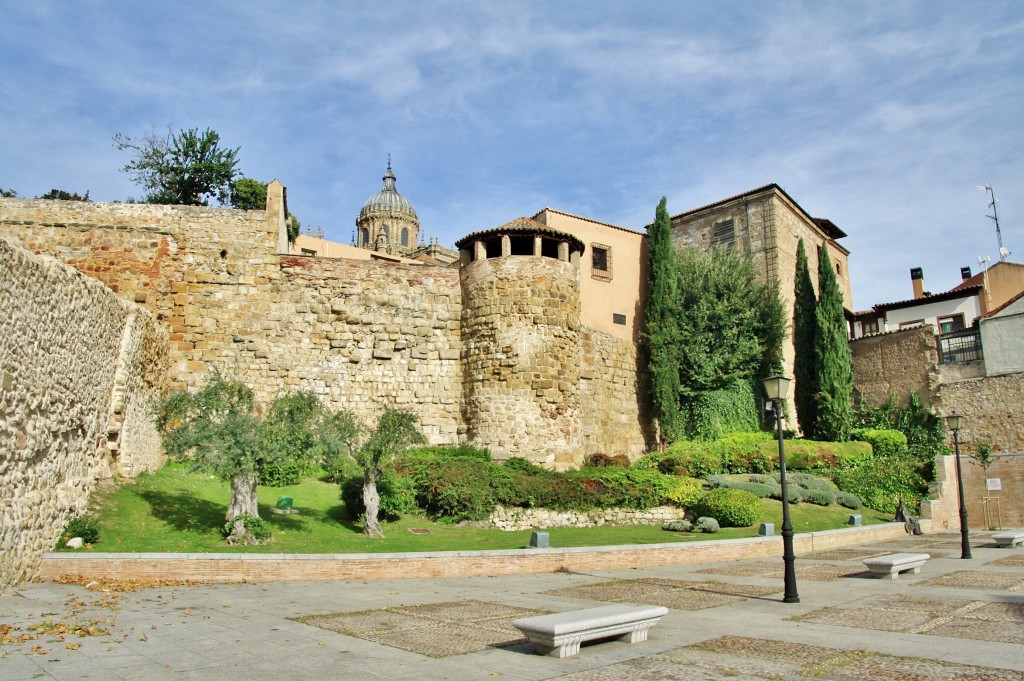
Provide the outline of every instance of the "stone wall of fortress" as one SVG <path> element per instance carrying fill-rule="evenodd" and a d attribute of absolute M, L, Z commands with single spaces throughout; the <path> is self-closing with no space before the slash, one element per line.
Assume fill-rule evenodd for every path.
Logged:
<path fill-rule="evenodd" d="M 467 391 L 467 345 L 480 339 L 465 327 L 480 321 L 465 305 L 459 270 L 372 260 L 347 260 L 278 255 L 283 210 L 245 211 L 218 208 L 0 199 L 0 236 L 28 250 L 49 254 L 106 284 L 122 298 L 150 311 L 170 338 L 167 366 L 168 389 L 199 386 L 213 367 L 252 386 L 262 403 L 294 388 L 312 389 L 337 408 L 348 408 L 369 424 L 385 405 L 409 408 L 419 416 L 424 431 L 433 443 L 475 442 L 488 447 L 496 443 L 472 436 L 482 413 Z M 544 361 L 552 361 L 552 386 L 532 388 L 530 402 L 549 418 L 521 423 L 525 438 L 512 453 L 548 463 L 550 419 L 573 431 L 558 458 L 561 465 L 572 465 L 593 452 L 639 456 L 647 447 L 638 395 L 635 346 L 580 326 L 573 347 L 544 353 Z M 523 280 L 521 297 L 530 298 L 538 280 L 528 271 L 547 259 L 512 256 L 502 267 Z M 502 332 L 525 343 L 533 328 L 525 323 Z M 553 293 L 549 314 L 562 315 L 567 301 L 561 291 Z"/>
<path fill-rule="evenodd" d="M 48 257 L 35 255 L 10 243 L 0 235 L 0 481 L 0 592 L 31 574 L 45 551 L 51 550 L 69 519 L 84 512 L 92 489 L 100 479 L 152 470 L 162 463 L 160 444 L 150 413 L 151 400 L 159 396 L 166 375 L 167 337 L 148 312 L 119 298 L 104 284 Z"/>

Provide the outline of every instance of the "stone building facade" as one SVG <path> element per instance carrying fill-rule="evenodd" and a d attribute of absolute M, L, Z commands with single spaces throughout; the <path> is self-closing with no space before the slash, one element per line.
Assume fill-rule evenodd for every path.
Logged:
<path fill-rule="evenodd" d="M 800 239 L 804 241 L 813 283 L 817 288 L 818 248 L 825 246 L 847 309 L 852 309 L 852 294 L 848 263 L 849 251 L 837 242 L 847 235 L 830 221 L 823 218 L 814 218 L 801 207 L 778 184 L 771 184 L 705 206 L 672 216 L 670 221 L 674 244 L 709 250 L 714 246 L 736 249 L 749 255 L 768 281 L 777 281 L 787 312 L 787 319 L 792 320 L 797 252 Z M 783 346 L 784 373 L 792 375 L 794 352 L 791 336 L 787 336 Z"/>

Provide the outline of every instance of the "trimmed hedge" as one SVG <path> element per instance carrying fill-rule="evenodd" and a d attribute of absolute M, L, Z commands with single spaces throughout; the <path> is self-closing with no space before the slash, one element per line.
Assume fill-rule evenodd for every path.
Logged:
<path fill-rule="evenodd" d="M 665 452 L 654 452 L 646 455 L 633 464 L 634 469 L 657 469 L 664 474 L 674 474 L 697 478 L 705 478 L 711 475 L 727 473 L 752 472 L 756 473 L 769 472 L 777 466 L 777 452 L 762 449 L 762 445 L 771 439 L 770 434 L 762 432 L 732 434 L 710 442 L 702 441 L 680 440 L 669 446 Z"/>
<path fill-rule="evenodd" d="M 698 516 L 713 517 L 722 527 L 746 527 L 752 525 L 764 515 L 764 508 L 759 498 L 750 492 L 739 489 L 720 487 L 707 492 L 696 505 L 693 510 Z"/>
<path fill-rule="evenodd" d="M 794 470 L 810 470 L 834 467 L 846 461 L 856 461 L 870 458 L 872 454 L 871 444 L 864 442 L 845 442 L 837 443 L 806 440 L 788 440 L 784 441 L 787 469 Z M 777 442 L 764 442 L 758 446 L 763 453 L 772 452 L 778 458 L 778 447 Z"/>

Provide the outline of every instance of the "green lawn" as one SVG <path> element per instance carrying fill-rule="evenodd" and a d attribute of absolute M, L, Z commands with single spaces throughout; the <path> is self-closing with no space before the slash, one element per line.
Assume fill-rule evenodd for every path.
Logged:
<path fill-rule="evenodd" d="M 362 535 L 362 526 L 348 516 L 340 501 L 338 485 L 310 479 L 296 486 L 259 489 L 260 514 L 272 527 L 274 542 L 256 547 L 231 547 L 220 536 L 229 495 L 229 485 L 213 476 L 190 471 L 185 465 L 171 463 L 154 474 L 140 476 L 136 481 L 94 494 L 91 509 L 100 520 L 100 542 L 85 550 L 101 552 L 172 552 L 369 553 L 523 548 L 529 544 L 530 531 L 513 532 L 446 525 L 421 517 L 405 517 L 396 522 L 384 524 L 385 539 L 369 539 Z M 564 547 L 681 542 L 756 536 L 758 523 L 748 528 L 728 528 L 714 534 L 677 534 L 646 526 L 549 529 L 551 547 Z M 851 510 L 837 506 L 823 507 L 806 504 L 791 505 L 792 522 L 797 533 L 844 527 Z M 781 531 L 781 503 L 766 499 L 764 521 L 776 523 L 776 532 Z M 270 512 L 279 496 L 292 496 L 298 514 L 278 515 Z M 861 508 L 864 524 L 890 521 L 892 515 Z M 412 529 L 426 529 L 429 533 L 413 533 Z"/>

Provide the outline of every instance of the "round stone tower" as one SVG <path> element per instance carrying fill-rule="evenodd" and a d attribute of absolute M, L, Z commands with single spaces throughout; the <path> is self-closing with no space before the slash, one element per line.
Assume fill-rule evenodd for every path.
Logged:
<path fill-rule="evenodd" d="M 389 159 L 381 191 L 368 199 L 364 204 L 356 221 L 356 245 L 360 247 L 395 254 L 403 254 L 416 248 L 418 244 L 420 223 L 412 203 L 396 190 L 396 177 L 393 173 Z"/>
<path fill-rule="evenodd" d="M 525 217 L 498 228 L 472 234 L 455 243 L 460 250 L 460 279 L 462 294 L 463 384 L 463 413 L 469 444 L 489 449 L 497 459 L 519 456 L 552 468 L 563 469 L 581 465 L 584 456 L 580 408 L 580 301 L 579 260 L 585 246 L 578 239 Z"/>

